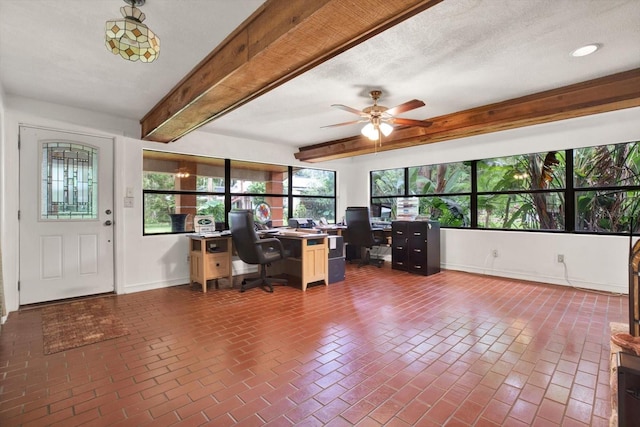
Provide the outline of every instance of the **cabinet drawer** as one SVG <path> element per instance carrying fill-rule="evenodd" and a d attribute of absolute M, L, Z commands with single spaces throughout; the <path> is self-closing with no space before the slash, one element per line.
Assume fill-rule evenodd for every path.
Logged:
<path fill-rule="evenodd" d="M 226 254 L 220 254 L 218 255 L 211 255 L 207 256 L 207 272 L 209 277 L 221 277 L 229 275 L 229 256 Z"/>
<path fill-rule="evenodd" d="M 398 264 L 403 265 L 407 263 L 407 258 L 406 251 L 393 248 L 392 251 L 392 262 Z"/>

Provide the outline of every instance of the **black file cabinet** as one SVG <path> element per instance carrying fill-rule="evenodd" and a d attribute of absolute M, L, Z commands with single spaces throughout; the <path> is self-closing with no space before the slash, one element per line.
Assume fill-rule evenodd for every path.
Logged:
<path fill-rule="evenodd" d="M 426 276 L 440 272 L 440 229 L 438 221 L 392 221 L 392 268 Z"/>

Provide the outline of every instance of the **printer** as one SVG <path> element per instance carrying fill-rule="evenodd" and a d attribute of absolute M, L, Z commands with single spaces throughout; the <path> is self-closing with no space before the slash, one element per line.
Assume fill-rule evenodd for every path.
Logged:
<path fill-rule="evenodd" d="M 313 228 L 317 225 L 316 224 L 314 220 L 310 218 L 289 218 L 288 222 L 288 226 L 291 228 L 306 228 L 308 229 Z"/>

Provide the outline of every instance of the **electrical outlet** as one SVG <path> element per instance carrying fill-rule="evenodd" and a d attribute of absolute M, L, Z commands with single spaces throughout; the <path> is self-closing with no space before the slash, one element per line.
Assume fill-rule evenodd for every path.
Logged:
<path fill-rule="evenodd" d="M 187 255 L 186 259 L 187 257 L 186 262 L 189 263 L 190 261 L 190 255 Z"/>
<path fill-rule="evenodd" d="M 492 255 L 495 259 L 496 258 L 498 257 L 498 253 L 497 249 L 493 249 L 492 251 Z"/>
<path fill-rule="evenodd" d="M 557 257 L 557 262 L 560 263 L 564 263 L 565 259 L 563 254 L 558 254 Z"/>

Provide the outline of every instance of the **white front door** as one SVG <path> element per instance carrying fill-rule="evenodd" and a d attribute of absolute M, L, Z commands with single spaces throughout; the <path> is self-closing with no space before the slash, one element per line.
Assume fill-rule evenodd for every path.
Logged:
<path fill-rule="evenodd" d="M 114 291 L 113 217 L 113 139 L 21 126 L 20 131 L 20 301 L 21 305 Z"/>

